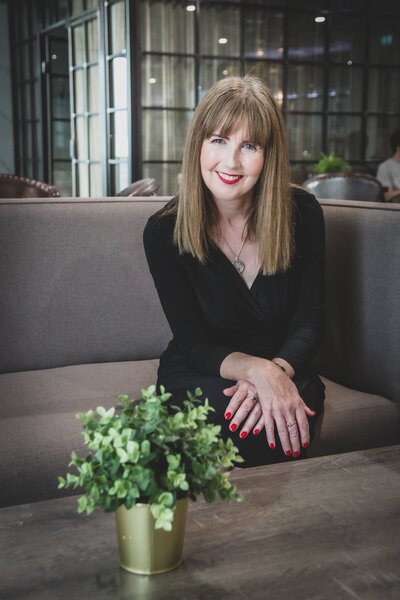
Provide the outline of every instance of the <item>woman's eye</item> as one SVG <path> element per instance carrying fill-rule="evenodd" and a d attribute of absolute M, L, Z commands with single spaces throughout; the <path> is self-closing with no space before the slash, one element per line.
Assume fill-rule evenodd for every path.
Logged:
<path fill-rule="evenodd" d="M 221 144 L 225 141 L 221 138 L 213 138 L 212 140 L 211 138 L 211 143 L 214 144 L 219 145 L 217 144 Z"/>
<path fill-rule="evenodd" d="M 253 144 L 249 143 L 247 143 L 243 145 L 243 148 L 248 151 L 255 152 L 253 151 L 257 151 L 257 147 Z"/>

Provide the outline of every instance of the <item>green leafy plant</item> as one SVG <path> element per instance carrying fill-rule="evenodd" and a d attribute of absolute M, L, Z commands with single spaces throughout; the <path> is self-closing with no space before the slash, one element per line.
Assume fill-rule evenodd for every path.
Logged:
<path fill-rule="evenodd" d="M 316 171 L 320 174 L 324 173 L 343 172 L 350 170 L 350 165 L 342 158 L 332 153 L 328 155 L 321 153 L 321 158 L 316 165 Z"/>
<path fill-rule="evenodd" d="M 198 387 L 192 395 L 189 391 L 181 409 L 169 402 L 171 396 L 163 387 L 157 395 L 155 385 L 142 391 L 143 401 L 135 402 L 124 395 L 119 396 L 121 406 L 107 410 L 103 407 L 76 415 L 83 423 L 83 438 L 91 454 L 83 458 L 72 452 L 70 465 L 76 468 L 77 474 L 67 473 L 66 478 L 59 477 L 59 488 L 83 487 L 86 493 L 78 499 L 78 512 L 92 513 L 96 507 L 102 507 L 106 512 L 115 511 L 122 505 L 129 509 L 137 503 L 148 503 L 155 520 L 155 527 L 171 530 L 176 501 L 186 496 L 193 500 L 201 493 L 208 502 L 219 499 L 240 501 L 242 497 L 229 480 L 229 469 L 237 462 L 244 462 L 230 438 L 225 441 L 220 437 L 221 426 L 207 423 L 207 416 L 213 409 L 207 401 L 200 401 L 201 391 Z"/>

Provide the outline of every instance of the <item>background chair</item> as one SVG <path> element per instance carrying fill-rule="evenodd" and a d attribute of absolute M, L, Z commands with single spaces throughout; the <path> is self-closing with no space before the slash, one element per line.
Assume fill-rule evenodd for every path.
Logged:
<path fill-rule="evenodd" d="M 43 182 L 11 174 L 0 174 L 0 198 L 26 198 L 55 197 L 60 197 L 60 194 L 56 187 Z"/>
<path fill-rule="evenodd" d="M 356 200 L 374 202 L 384 202 L 383 188 L 379 181 L 374 177 L 363 173 L 332 173 L 330 174 L 322 174 L 311 177 L 303 183 L 303 187 L 314 194 L 319 199 L 327 199 Z"/>
<path fill-rule="evenodd" d="M 158 195 L 160 189 L 160 185 L 155 178 L 145 178 L 132 183 L 128 186 L 118 193 L 117 196 L 123 196 L 127 197 L 138 196 L 154 196 Z"/>

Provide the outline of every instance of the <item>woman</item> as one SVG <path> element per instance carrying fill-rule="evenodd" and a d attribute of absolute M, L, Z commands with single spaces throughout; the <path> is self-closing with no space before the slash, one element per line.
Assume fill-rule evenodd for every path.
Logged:
<path fill-rule="evenodd" d="M 322 413 L 325 387 L 309 366 L 309 361 L 320 339 L 323 315 L 324 227 L 322 211 L 313 195 L 289 187 L 289 165 L 285 139 L 285 129 L 280 110 L 267 86 L 254 76 L 227 78 L 216 83 L 207 93 L 196 109 L 184 148 L 181 189 L 178 196 L 149 220 L 143 235 L 147 261 L 174 337 L 160 359 L 158 382 L 173 394 L 174 402 L 183 401 L 187 391 L 200 387 L 214 409 L 213 420 L 221 425 L 224 436 L 232 436 L 245 461 L 244 466 L 254 466 L 304 456 L 313 432 L 316 416 Z"/>

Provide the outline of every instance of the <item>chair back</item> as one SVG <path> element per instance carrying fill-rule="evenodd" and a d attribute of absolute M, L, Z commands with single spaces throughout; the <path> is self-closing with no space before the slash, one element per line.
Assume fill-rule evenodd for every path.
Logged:
<path fill-rule="evenodd" d="M 335 199 L 360 201 L 379 202 L 384 201 L 383 188 L 381 184 L 375 177 L 362 173 L 333 173 L 331 174 L 322 174 L 311 177 L 303 183 L 303 187 L 312 193 L 319 199 Z"/>
<path fill-rule="evenodd" d="M 46 183 L 12 174 L 0 174 L 0 198 L 29 198 L 60 197 L 60 194 L 56 187 Z"/>
<path fill-rule="evenodd" d="M 160 185 L 155 178 L 144 178 L 133 183 L 118 193 L 117 196 L 132 197 L 142 197 L 157 196 L 160 189 Z"/>

